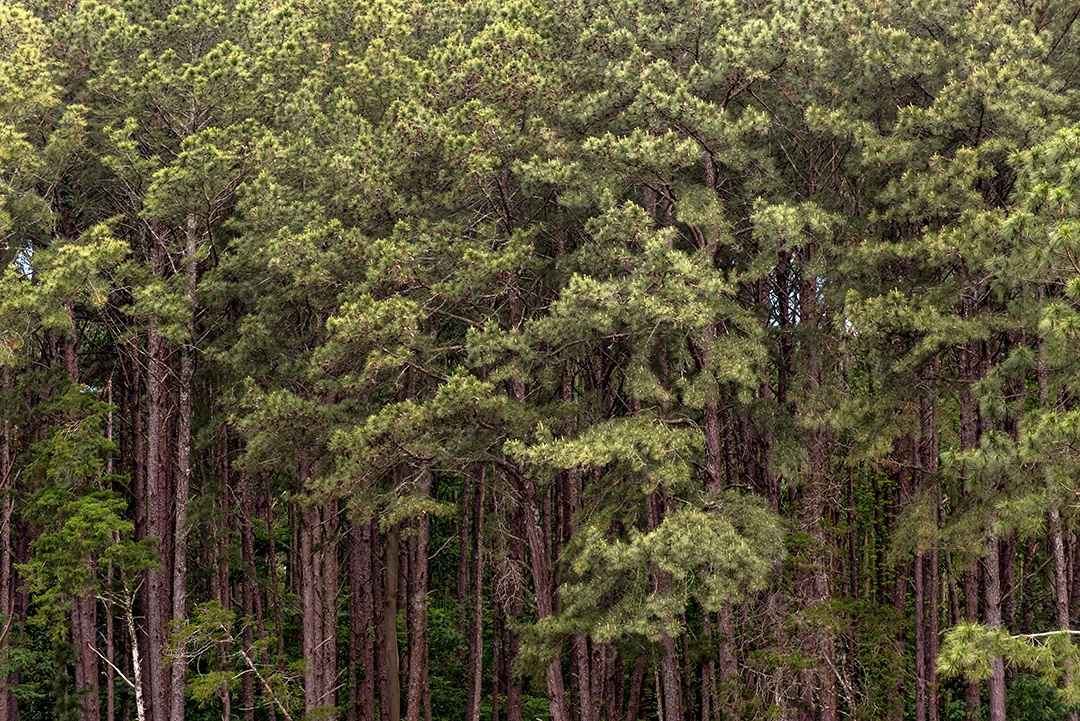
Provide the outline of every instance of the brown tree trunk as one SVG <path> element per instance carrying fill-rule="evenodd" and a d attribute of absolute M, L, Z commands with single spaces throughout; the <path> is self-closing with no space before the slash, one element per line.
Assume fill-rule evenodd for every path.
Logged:
<path fill-rule="evenodd" d="M 576 686 L 578 706 L 578 720 L 583 721 L 597 721 L 592 715 L 592 698 L 591 691 L 588 641 L 582 633 L 578 632 L 574 634 L 571 640 L 571 658 L 575 668 L 574 680 L 576 681 Z"/>
<path fill-rule="evenodd" d="M 399 557 L 399 532 L 396 525 L 387 530 L 385 546 L 385 564 L 383 580 L 383 626 L 384 646 L 382 650 L 384 661 L 382 674 L 385 678 L 386 693 L 385 698 L 387 721 L 400 721 L 400 692 L 399 655 L 397 639 L 397 612 Z"/>
<path fill-rule="evenodd" d="M 429 518 L 424 511 L 416 520 L 416 533 L 411 542 L 413 549 L 410 565 L 410 593 L 408 601 L 409 650 L 409 666 L 407 712 L 407 721 L 419 721 L 428 715 L 425 709 L 424 697 L 428 687 L 427 626 L 427 614 Z M 420 472 L 416 487 L 417 493 L 426 499 L 431 493 L 432 475 L 430 466 L 425 465 Z"/>
<path fill-rule="evenodd" d="M 484 507 L 486 484 L 486 470 L 480 469 L 473 496 L 471 546 L 471 558 L 469 586 L 471 594 L 470 604 L 469 648 L 467 672 L 467 692 L 465 721 L 479 721 L 482 692 L 483 666 L 483 579 Z"/>
<path fill-rule="evenodd" d="M 12 679 L 6 673 L 10 642 L 10 630 L 15 621 L 15 592 L 16 586 L 12 564 L 14 550 L 12 540 L 14 513 L 14 457 L 15 427 L 12 420 L 8 415 L 8 407 L 0 405 L 0 618 L 6 630 L 0 642 L 0 668 L 5 670 L 0 676 L 0 721 L 17 721 L 18 714 L 16 700 L 10 689 Z M 2 390 L 8 390 L 13 384 L 11 371 L 5 367 L 2 371 Z"/>
<path fill-rule="evenodd" d="M 987 629 L 994 630 L 1002 627 L 999 545 L 997 536 L 994 529 L 994 519 L 990 518 L 986 534 L 987 555 L 984 564 L 985 621 Z M 991 667 L 992 675 L 988 681 L 990 721 L 1005 721 L 1005 669 L 1003 660 L 1000 656 L 992 660 Z"/>
<path fill-rule="evenodd" d="M 647 664 L 644 658 L 638 658 L 635 663 L 631 676 L 627 702 L 627 712 L 625 717 L 625 721 L 637 721 L 640 716 L 642 694 L 644 686 L 645 673 L 647 669 Z"/>
<path fill-rule="evenodd" d="M 190 492 L 192 471 L 191 448 L 192 441 L 194 352 L 190 344 L 184 344 L 180 350 L 179 409 L 177 428 L 177 473 L 175 493 L 175 515 L 173 555 L 172 598 L 172 621 L 178 628 L 186 618 L 187 586 L 187 522 L 186 515 Z M 185 701 L 185 677 L 187 666 L 186 654 L 178 653 L 172 661 L 170 721 L 183 721 Z M 195 290 L 194 263 L 193 259 L 188 291 L 193 299 Z M 194 246 L 191 240 L 190 257 L 194 258 Z"/>
<path fill-rule="evenodd" d="M 169 533 L 170 502 L 166 464 L 167 432 L 166 365 L 165 340 L 153 324 L 148 332 L 147 351 L 147 395 L 146 536 L 158 539 L 157 550 L 161 558 L 168 559 L 166 538 Z M 149 686 L 146 700 L 150 717 L 155 721 L 169 721 L 170 678 L 164 665 L 168 620 L 171 614 L 170 592 L 171 578 L 166 565 L 148 570 L 145 584 L 147 652 L 143 660 L 146 665 L 143 676 Z"/>
<path fill-rule="evenodd" d="M 76 651 L 74 670 L 75 689 L 83 695 L 79 716 L 80 721 L 97 721 L 100 716 L 100 702 L 98 692 L 98 658 L 96 654 L 97 640 L 97 601 L 92 593 L 73 599 L 70 616 L 72 643 Z M 77 327 L 73 301 L 64 304 L 70 321 L 70 330 L 63 338 L 63 363 L 68 382 L 78 386 L 80 379 L 77 351 Z M 93 559 L 86 559 L 88 564 L 93 565 Z"/>
<path fill-rule="evenodd" d="M 337 674 L 336 627 L 337 580 L 338 574 L 336 528 L 336 502 L 310 502 L 301 509 L 299 523 L 300 550 L 299 559 L 301 616 L 303 629 L 304 685 L 305 714 L 317 709 L 336 705 L 335 687 Z M 311 475 L 311 464 L 304 462 L 301 466 L 301 485 L 305 487 Z"/>
<path fill-rule="evenodd" d="M 979 411 L 973 391 L 970 385 L 978 376 L 978 356 L 980 352 L 979 344 L 973 342 L 965 345 L 959 351 L 959 359 L 961 380 L 966 384 L 961 388 L 960 403 L 960 447 L 962 451 L 974 449 L 978 445 L 979 427 Z M 964 570 L 964 619 L 972 624 L 978 621 L 980 576 L 979 564 L 973 561 Z M 980 717 L 981 693 L 980 684 L 977 680 L 970 680 L 965 691 L 965 710 L 967 721 L 977 721 Z M 966 500 L 972 493 L 969 480 L 965 472 L 962 479 L 962 494 Z"/>
<path fill-rule="evenodd" d="M 244 619 L 241 635 L 241 641 L 244 653 L 254 660 L 257 656 L 254 649 L 255 631 L 253 623 L 257 618 L 261 627 L 261 607 L 256 609 L 259 595 L 257 585 L 253 526 L 252 522 L 255 517 L 255 503 L 252 479 L 245 472 L 240 479 L 240 514 L 239 521 L 241 541 L 241 560 L 242 568 L 241 591 L 241 611 Z M 241 690 L 241 713 L 244 721 L 254 721 L 255 711 L 255 683 L 254 674 L 245 673 L 242 679 Z M 228 447 L 226 446 L 226 461 L 228 456 Z"/>
<path fill-rule="evenodd" d="M 348 721 L 370 721 L 374 719 L 375 684 L 374 679 L 374 648 L 370 631 L 374 626 L 373 589 L 371 522 L 352 523 L 349 536 L 348 565 L 350 598 L 349 631 L 350 635 L 349 652 L 349 702 L 347 710 Z"/>
<path fill-rule="evenodd" d="M 538 507 L 533 478 L 525 474 L 519 474 L 518 479 L 525 503 L 520 516 L 524 524 L 529 547 L 530 564 L 536 598 L 537 621 L 541 621 L 554 615 L 555 601 L 555 592 L 552 575 L 552 560 L 550 556 L 550 536 L 544 537 L 541 530 L 540 519 L 543 509 Z M 571 721 L 565 696 L 565 688 L 560 659 L 556 657 L 549 661 L 546 674 L 548 698 L 552 721 Z"/>

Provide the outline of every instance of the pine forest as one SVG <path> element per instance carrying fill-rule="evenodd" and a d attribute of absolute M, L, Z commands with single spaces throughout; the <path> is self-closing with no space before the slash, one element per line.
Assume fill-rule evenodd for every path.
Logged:
<path fill-rule="evenodd" d="M 0 721 L 1077 721 L 1080 694 L 1080 0 L 0 0 Z"/>

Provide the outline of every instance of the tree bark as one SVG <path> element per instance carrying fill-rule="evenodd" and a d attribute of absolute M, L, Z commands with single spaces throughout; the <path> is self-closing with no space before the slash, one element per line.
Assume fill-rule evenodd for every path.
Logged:
<path fill-rule="evenodd" d="M 179 402 L 177 425 L 177 470 L 176 475 L 172 591 L 172 622 L 179 628 L 186 619 L 187 589 L 187 510 L 190 494 L 192 471 L 191 449 L 192 441 L 193 405 L 194 349 L 190 340 L 180 347 Z M 185 653 L 178 653 L 172 661 L 170 721 L 183 721 L 184 717 L 187 658 Z M 195 215 L 189 214 L 187 232 L 186 261 L 188 265 L 185 294 L 190 303 L 194 304 L 197 276 Z M 191 336 L 194 332 L 194 319 L 189 321 L 188 331 Z"/>
<path fill-rule="evenodd" d="M 153 323 L 148 331 L 147 354 L 147 393 L 146 536 L 158 539 L 157 550 L 161 558 L 168 559 L 166 540 L 169 529 L 169 497 L 166 465 L 167 429 L 165 340 Z M 169 721 L 169 680 L 163 661 L 167 634 L 167 625 L 171 609 L 169 589 L 171 582 L 167 565 L 148 570 L 145 587 L 147 648 L 145 677 L 149 687 L 146 702 L 153 721 Z"/>
<path fill-rule="evenodd" d="M 552 576 L 552 564 L 549 545 L 551 537 L 544 538 L 541 531 L 540 520 L 541 508 L 537 506 L 537 500 L 534 482 L 528 474 L 518 473 L 519 485 L 523 492 L 524 505 L 521 516 L 525 527 L 529 548 L 530 564 L 536 598 L 537 619 L 541 621 L 554 615 L 555 593 Z M 556 657 L 549 661 L 546 675 L 549 704 L 552 721 L 570 721 L 569 711 L 565 696 L 565 688 L 560 659 Z"/>
<path fill-rule="evenodd" d="M 375 684 L 374 675 L 374 649 L 371 632 L 374 626 L 373 587 L 371 521 L 352 523 L 349 536 L 348 561 L 350 600 L 349 629 L 350 636 L 349 653 L 349 702 L 347 710 L 348 721 L 372 721 L 374 717 Z"/>
<path fill-rule="evenodd" d="M 256 657 L 254 646 L 256 617 L 261 627 L 261 606 L 257 611 L 258 597 L 253 522 L 256 515 L 253 482 L 246 472 L 240 476 L 240 505 L 239 524 L 240 528 L 242 576 L 241 583 L 241 611 L 243 615 L 243 624 L 241 634 L 241 642 L 245 654 L 254 661 Z M 254 721 L 255 713 L 255 674 L 247 673 L 243 676 L 241 688 L 241 713 L 244 721 Z M 228 449 L 226 444 L 226 462 Z"/>
<path fill-rule="evenodd" d="M 1002 627 L 999 547 L 997 535 L 994 528 L 994 520 L 991 516 L 986 533 L 987 555 L 984 562 L 984 589 L 986 605 L 985 612 L 986 627 L 992 631 Z M 993 660 L 991 666 L 992 674 L 988 682 L 990 721 L 1005 721 L 1005 669 L 1003 659 L 999 656 Z"/>
<path fill-rule="evenodd" d="M 305 714 L 317 709 L 336 705 L 337 652 L 336 647 L 338 558 L 335 532 L 336 516 L 336 502 L 323 502 L 310 502 L 301 509 L 299 521 L 300 551 L 299 559 L 301 612 L 303 629 L 302 642 L 304 660 L 304 692 Z M 312 471 L 310 463 L 304 462 L 301 466 L 301 487 L 306 486 Z"/>
<path fill-rule="evenodd" d="M 13 550 L 12 536 L 14 515 L 14 464 L 13 451 L 14 433 L 12 420 L 8 416 L 8 408 L 0 406 L 0 620 L 9 630 L 14 621 L 15 608 L 14 597 L 15 587 L 14 570 L 12 566 Z M 10 689 L 11 678 L 6 673 L 0 674 L 0 721 L 17 721 L 16 700 Z M 5 638 L 0 644 L 0 668 L 6 669 L 9 653 L 9 639 Z M 10 389 L 12 382 L 10 369 L 3 368 L 2 390 Z"/>
<path fill-rule="evenodd" d="M 397 639 L 397 611 L 399 556 L 399 532 L 396 525 L 387 530 L 385 545 L 385 565 L 383 581 L 383 625 L 384 645 L 383 650 L 385 683 L 387 691 L 386 695 L 387 721 L 400 721 L 400 692 L 399 655 Z"/>
<path fill-rule="evenodd" d="M 409 666 L 407 712 L 407 721 L 419 721 L 428 715 L 424 708 L 424 695 L 428 687 L 427 642 L 427 614 L 429 518 L 425 511 L 416 520 L 416 533 L 412 540 L 413 551 L 410 566 L 410 593 L 408 603 L 409 647 Z M 425 465 L 420 471 L 416 487 L 417 493 L 425 498 L 431 494 L 432 473 L 430 465 Z"/>
<path fill-rule="evenodd" d="M 483 579 L 484 507 L 486 484 L 486 469 L 480 469 L 473 494 L 470 579 L 469 587 L 471 592 L 470 603 L 469 647 L 467 674 L 468 685 L 467 692 L 465 721 L 479 721 L 482 692 L 483 666 Z"/>

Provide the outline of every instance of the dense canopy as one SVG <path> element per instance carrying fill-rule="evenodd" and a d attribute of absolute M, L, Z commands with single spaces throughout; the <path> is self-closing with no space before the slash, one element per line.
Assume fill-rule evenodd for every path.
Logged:
<path fill-rule="evenodd" d="M 618 721 L 1076 719 L 1080 692 L 1080 370 L 1080 0 L 609 0 L 0 0 L 0 721 L 360 720 Z"/>

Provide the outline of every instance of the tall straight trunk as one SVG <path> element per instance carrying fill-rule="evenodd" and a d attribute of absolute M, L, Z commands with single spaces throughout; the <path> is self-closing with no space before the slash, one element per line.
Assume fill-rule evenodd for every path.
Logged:
<path fill-rule="evenodd" d="M 473 495 L 470 578 L 470 606 L 469 647 L 467 673 L 467 692 L 465 721 L 480 721 L 480 711 L 482 692 L 483 668 L 483 581 L 484 507 L 486 484 L 486 469 L 480 469 Z"/>
<path fill-rule="evenodd" d="M 719 713 L 720 706 L 719 702 L 716 675 L 716 661 L 709 657 L 701 666 L 701 712 L 700 717 L 701 721 L 711 721 L 714 715 Z M 710 613 L 704 614 L 702 631 L 708 644 L 713 644 L 715 632 Z"/>
<path fill-rule="evenodd" d="M 978 343 L 972 342 L 965 345 L 958 350 L 961 380 L 964 384 L 960 393 L 960 447 L 962 451 L 973 450 L 978 444 L 980 422 L 977 402 L 971 384 L 978 376 L 980 348 Z M 971 623 L 978 622 L 980 577 L 980 571 L 978 562 L 971 562 L 963 569 L 964 613 L 965 620 Z M 972 680 L 967 683 L 965 694 L 965 712 L 967 721 L 977 721 L 980 717 L 981 693 L 979 681 Z M 966 472 L 962 472 L 962 494 L 965 500 L 972 495 L 971 484 Z"/>
<path fill-rule="evenodd" d="M 665 633 L 660 636 L 660 655 L 659 666 L 654 668 L 657 695 L 658 715 L 661 711 L 666 721 L 682 721 L 682 701 L 681 678 L 679 666 L 679 655 L 674 638 Z M 646 499 L 646 527 L 649 532 L 655 531 L 660 526 L 665 512 L 664 501 L 659 490 L 648 495 Z M 653 592 L 662 593 L 670 582 L 670 578 L 664 571 L 653 571 L 651 581 Z"/>
<path fill-rule="evenodd" d="M 194 320 L 188 320 L 189 341 L 180 347 L 179 400 L 177 424 L 177 467 L 176 472 L 172 591 L 172 622 L 179 628 L 186 619 L 187 587 L 187 510 L 190 493 L 192 470 L 191 450 L 192 442 L 194 355 Z M 185 678 L 187 662 L 185 653 L 177 653 L 172 662 L 171 684 L 170 721 L 183 721 L 185 704 Z M 187 270 L 185 295 L 189 303 L 194 303 L 197 279 L 196 252 L 197 248 L 196 221 L 194 214 L 189 214 L 187 221 L 185 259 Z"/>
<path fill-rule="evenodd" d="M 644 658 L 639 657 L 635 662 L 631 676 L 627 699 L 627 708 L 625 721 L 637 721 L 640 717 L 642 693 L 644 686 L 644 681 L 647 664 Z"/>
<path fill-rule="evenodd" d="M 463 602 L 469 595 L 469 584 L 471 577 L 469 570 L 469 564 L 471 524 L 470 514 L 472 507 L 472 498 L 474 482 L 471 474 L 466 473 L 463 482 L 460 504 L 460 518 L 458 538 L 458 581 L 456 598 Z M 462 619 L 463 625 L 467 625 L 467 612 Z"/>
<path fill-rule="evenodd" d="M 605 666 L 607 672 L 605 676 L 603 696 L 603 716 L 606 721 L 622 721 L 622 711 L 624 680 L 625 673 L 624 666 L 624 661 L 613 644 L 604 644 L 604 651 L 607 657 Z"/>
<path fill-rule="evenodd" d="M 374 662 L 375 650 L 371 633 L 374 623 L 373 587 L 375 579 L 372 567 L 372 522 L 352 523 L 349 536 L 348 561 L 350 610 L 349 619 L 349 703 L 347 711 L 348 721 L 372 721 L 374 717 L 374 703 L 375 693 Z"/>
<path fill-rule="evenodd" d="M 524 686 L 513 671 L 513 666 L 520 653 L 522 642 L 522 636 L 512 623 L 505 623 L 506 619 L 520 619 L 525 612 L 526 589 L 524 583 L 524 570 L 527 566 L 526 555 L 526 543 L 519 531 L 525 525 L 525 511 L 521 504 L 512 504 L 510 511 L 511 522 L 508 528 L 515 530 L 509 534 L 509 562 L 506 567 L 511 571 L 503 626 L 505 645 L 503 660 L 504 686 L 507 700 L 506 711 L 506 721 L 523 721 L 524 705 Z M 548 688 L 550 689 L 551 665 L 548 669 Z M 561 684 L 561 668 L 559 679 Z"/>
<path fill-rule="evenodd" d="M 337 541 L 335 536 L 336 502 L 309 502 L 300 509 L 299 528 L 299 582 L 302 628 L 302 648 L 305 661 L 304 672 L 304 697 L 305 713 L 336 705 L 335 687 L 337 666 L 336 635 L 337 615 L 336 611 L 338 566 L 337 559 Z M 307 461 L 301 463 L 301 487 L 306 486 L 312 472 L 312 465 Z"/>
<path fill-rule="evenodd" d="M 917 721 L 937 720 L 936 696 L 937 614 L 937 561 L 936 550 L 917 554 L 913 564 L 915 628 L 915 717 Z M 921 391 L 920 406 L 920 433 L 917 441 L 910 446 L 913 456 L 911 464 L 915 474 L 915 488 L 936 498 L 930 521 L 935 529 L 939 524 L 939 492 L 935 484 L 938 465 L 938 440 L 936 422 L 934 389 L 939 365 L 936 360 L 922 372 L 927 387 Z"/>
<path fill-rule="evenodd" d="M 718 679 L 720 686 L 720 694 L 717 698 L 718 706 L 724 709 L 724 718 L 730 721 L 739 721 L 740 718 L 736 703 L 738 696 L 738 674 L 737 659 L 735 651 L 735 615 L 733 606 L 730 602 L 722 605 L 717 616 L 717 632 L 721 638 L 719 650 Z"/>
<path fill-rule="evenodd" d="M 9 630 L 15 611 L 14 594 L 16 585 L 14 581 L 12 531 L 14 508 L 14 462 L 13 453 L 14 439 L 13 422 L 8 416 L 6 407 L 0 405 L 0 618 Z M 6 671 L 0 674 L 0 721 L 17 721 L 16 700 L 10 689 L 11 678 L 6 673 L 10 642 L 10 629 L 0 640 L 0 668 Z M 12 385 L 11 370 L 3 368 L 2 389 L 7 391 Z"/>
<path fill-rule="evenodd" d="M 106 721 L 115 721 L 115 638 L 114 617 L 111 607 L 107 604 L 103 604 L 106 613 L 105 624 L 106 696 Z M 111 376 L 106 383 L 106 399 L 110 407 L 107 417 L 106 432 L 107 439 L 110 443 L 114 443 L 114 408 L 113 382 Z M 106 473 L 111 476 L 114 472 L 114 457 L 110 455 L 106 463 Z M 111 586 L 112 580 L 111 569 L 105 582 Z"/>
<path fill-rule="evenodd" d="M 143 673 L 143 662 L 140 657 L 140 653 L 134 618 L 134 607 L 135 599 L 133 593 L 127 598 L 122 611 L 127 630 L 132 653 L 133 683 L 136 707 L 136 715 L 137 721 L 149 721 L 150 717 L 147 707 L 145 692 L 145 679 Z"/>
<path fill-rule="evenodd" d="M 414 550 L 411 555 L 408 609 L 409 643 L 409 667 L 407 709 L 407 721 L 419 721 L 428 715 L 424 707 L 424 696 L 428 686 L 427 618 L 428 566 L 429 518 L 425 511 L 416 520 L 416 533 L 411 542 Z M 417 493 L 425 498 L 431 494 L 432 473 L 430 465 L 425 465 L 420 471 L 416 487 Z"/>
<path fill-rule="evenodd" d="M 382 560 L 383 546 L 380 540 L 379 523 L 378 518 L 373 518 L 370 525 L 371 551 L 373 626 L 374 681 L 379 700 L 379 721 L 389 721 L 389 686 L 387 676 L 384 631 L 384 599 L 383 588 L 384 568 Z"/>
<path fill-rule="evenodd" d="M 994 527 L 994 519 L 991 517 L 986 533 L 986 543 L 987 553 L 984 563 L 985 621 L 987 629 L 996 630 L 1002 627 L 999 543 Z M 991 667 L 992 675 L 988 681 L 990 721 L 1005 721 L 1005 669 L 1003 659 L 999 656 L 992 661 Z"/>
<path fill-rule="evenodd" d="M 913 577 L 914 581 L 915 673 L 915 721 L 926 721 L 926 678 L 927 674 L 926 661 L 926 626 L 924 622 L 925 613 L 924 564 L 924 557 L 920 555 L 915 555 Z"/>
<path fill-rule="evenodd" d="M 524 524 L 529 548 L 530 565 L 535 590 L 537 620 L 541 621 L 554 615 L 555 601 L 552 561 L 550 554 L 550 535 L 546 538 L 542 535 L 540 518 L 543 509 L 538 506 L 534 480 L 525 473 L 518 473 L 518 479 L 525 503 L 520 516 Z M 556 657 L 548 662 L 546 677 L 550 711 L 552 721 L 571 721 L 565 696 L 565 688 L 560 659 Z"/>
<path fill-rule="evenodd" d="M 94 594 L 88 594 L 74 598 L 70 614 L 72 643 L 76 651 L 74 666 L 75 687 L 82 696 L 79 712 L 79 721 L 97 721 L 100 716 L 100 705 L 98 691 L 97 622 L 97 603 Z M 62 339 L 62 360 L 68 382 L 76 386 L 80 381 L 77 351 L 77 327 L 74 303 L 69 301 L 64 304 L 70 323 L 69 331 Z M 95 560 L 88 558 L 86 562 L 93 567 Z"/>
<path fill-rule="evenodd" d="M 1070 627 L 1067 569 L 1061 522 L 1060 510 L 1057 505 L 1053 505 L 1049 512 L 1049 521 L 1050 541 L 1054 570 L 1055 607 L 1056 619 L 1059 629 L 1067 631 Z M 1065 670 L 1064 683 L 1067 688 L 1073 680 L 1074 672 L 1071 668 Z M 1077 711 L 1069 711 L 1068 717 L 1069 721 L 1077 721 Z"/>
<path fill-rule="evenodd" d="M 387 721 L 400 721 L 400 692 L 399 655 L 397 637 L 397 611 L 399 560 L 399 531 L 396 525 L 387 530 L 385 544 L 385 562 L 382 591 L 383 595 L 383 632 L 384 646 L 382 650 L 384 661 L 381 677 L 385 677 L 386 694 L 385 699 Z"/>
<path fill-rule="evenodd" d="M 256 659 L 256 653 L 254 648 L 255 634 L 253 620 L 257 619 L 261 627 L 262 606 L 258 602 L 259 597 L 256 573 L 256 561 L 254 543 L 253 520 L 256 515 L 253 482 L 245 472 L 240 479 L 240 511 L 239 520 L 241 543 L 241 609 L 244 619 L 241 635 L 241 641 L 244 652 L 249 658 Z M 243 676 L 241 688 L 241 713 L 244 721 L 254 721 L 255 711 L 255 680 L 253 674 L 247 673 Z M 228 459 L 228 445 L 226 441 L 226 462 Z"/>
<path fill-rule="evenodd" d="M 169 532 L 170 504 L 166 462 L 167 435 L 166 361 L 165 340 L 153 322 L 148 332 L 147 351 L 147 386 L 146 537 L 158 538 L 157 551 L 162 558 L 168 559 L 166 538 Z M 146 669 L 144 676 L 148 683 L 147 705 L 153 721 L 170 721 L 169 690 L 171 678 L 164 665 L 168 621 L 171 614 L 170 591 L 171 579 L 167 564 L 148 571 L 145 587 L 146 606 L 145 611 L 147 640 Z"/>
<path fill-rule="evenodd" d="M 571 638 L 571 658 L 575 668 L 574 680 L 576 681 L 577 699 L 579 707 L 577 717 L 580 721 L 599 721 L 592 716 L 592 700 L 589 659 L 588 640 L 583 633 L 578 632 Z"/>
<path fill-rule="evenodd" d="M 216 542 L 206 544 L 207 559 L 204 566 L 214 570 L 209 579 L 210 598 L 218 602 L 222 608 L 228 609 L 232 608 L 232 585 L 230 579 L 230 559 L 229 546 L 231 533 L 230 522 L 230 475 L 228 426 L 223 424 L 219 426 L 217 452 L 218 463 L 217 472 L 218 487 L 215 499 L 216 514 L 206 537 Z M 230 721 L 232 706 L 232 690 L 224 684 L 220 691 L 221 715 L 223 721 Z M 229 644 L 223 641 L 218 644 L 217 650 L 220 663 L 224 666 L 228 664 Z M 174 687 L 174 702 L 176 692 Z"/>
<path fill-rule="evenodd" d="M 105 637 L 107 666 L 106 671 L 106 721 L 115 721 L 116 716 L 115 673 L 116 654 L 115 649 L 115 628 L 114 617 L 111 609 L 106 605 L 106 620 Z"/>
<path fill-rule="evenodd" d="M 1054 492 L 1057 481 L 1053 478 L 1048 462 L 1045 474 L 1046 487 L 1054 500 L 1048 513 L 1049 524 L 1049 542 L 1053 565 L 1054 581 L 1054 601 L 1056 621 L 1059 629 L 1066 630 L 1070 629 L 1069 574 L 1066 558 L 1066 551 L 1062 527 L 1060 509 Z M 1038 341 L 1037 374 L 1038 397 L 1040 410 L 1047 412 L 1054 410 L 1051 400 L 1045 339 L 1040 337 Z M 1073 669 L 1066 669 L 1064 679 L 1066 687 L 1071 684 L 1073 677 Z M 1044 298 L 1044 288 L 1040 285 L 1037 290 L 1037 296 L 1040 303 Z M 1075 709 L 1068 714 L 1069 721 L 1077 721 L 1078 715 Z"/>

